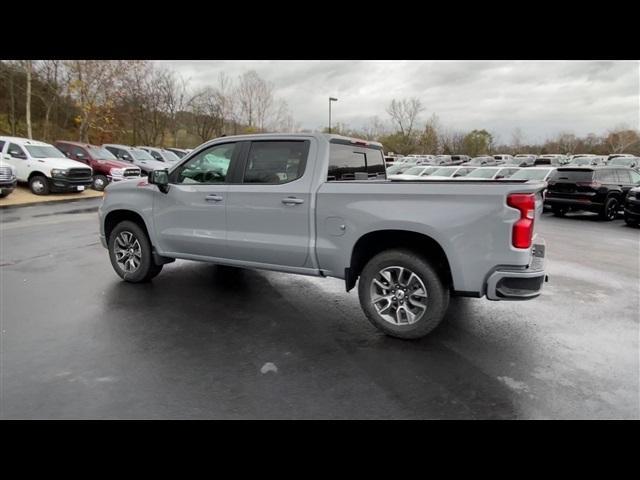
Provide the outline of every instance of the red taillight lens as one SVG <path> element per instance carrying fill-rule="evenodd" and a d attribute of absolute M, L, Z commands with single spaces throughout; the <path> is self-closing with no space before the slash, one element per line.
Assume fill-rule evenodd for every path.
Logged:
<path fill-rule="evenodd" d="M 516 248 L 530 248 L 532 240 L 535 214 L 535 194 L 514 193 L 507 196 L 507 202 L 508 206 L 518 209 L 520 212 L 520 219 L 515 222 L 512 231 L 512 245 Z"/>
<path fill-rule="evenodd" d="M 576 182 L 576 186 L 585 187 L 590 187 L 596 189 L 598 189 L 603 185 L 599 182 Z"/>

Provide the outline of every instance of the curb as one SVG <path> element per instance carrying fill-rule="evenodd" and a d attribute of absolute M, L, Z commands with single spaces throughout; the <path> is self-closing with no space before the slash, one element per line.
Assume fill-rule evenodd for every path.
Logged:
<path fill-rule="evenodd" d="M 18 204 L 8 205 L 0 205 L 0 210 L 11 209 L 15 209 L 25 207 L 42 205 L 51 204 L 55 205 L 57 204 L 68 203 L 81 202 L 98 199 L 102 199 L 104 197 L 92 196 L 94 197 L 76 198 L 55 200 L 31 202 Z"/>

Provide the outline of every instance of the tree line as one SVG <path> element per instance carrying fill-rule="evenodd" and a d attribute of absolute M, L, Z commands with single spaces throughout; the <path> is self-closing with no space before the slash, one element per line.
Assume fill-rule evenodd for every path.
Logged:
<path fill-rule="evenodd" d="M 387 120 L 381 120 L 379 116 L 372 117 L 362 129 L 351 129 L 347 125 L 339 123 L 331 129 L 332 132 L 381 142 L 387 152 L 392 152 L 404 155 L 411 154 L 465 154 L 473 157 L 498 153 L 511 154 L 524 153 L 539 154 L 554 153 L 569 154 L 592 153 L 602 155 L 613 153 L 631 153 L 640 156 L 640 131 L 623 124 L 617 126 L 600 135 L 592 133 L 585 136 L 578 136 L 570 132 L 562 132 L 540 143 L 528 143 L 524 141 L 524 134 L 520 128 L 515 128 L 508 139 L 501 141 L 498 135 L 485 129 L 476 129 L 465 131 L 448 127 L 442 124 L 436 114 L 432 114 L 426 121 L 421 122 L 420 117 L 425 108 L 418 98 L 392 99 L 386 108 Z"/>
<path fill-rule="evenodd" d="M 234 79 L 222 73 L 209 85 L 195 89 L 190 80 L 149 61 L 123 60 L 27 60 L 23 61 L 0 61 L 0 134 L 27 137 L 52 142 L 59 139 L 69 139 L 98 144 L 106 143 L 191 148 L 207 140 L 224 135 L 264 132 L 305 132 L 294 119 L 285 100 L 274 95 L 274 85 L 251 69 Z M 482 128 L 464 131 L 443 125 L 435 113 L 423 121 L 425 108 L 419 98 L 392 99 L 387 106 L 384 119 L 374 116 L 361 129 L 353 129 L 342 123 L 333 125 L 332 132 L 381 142 L 387 151 L 402 154 L 464 154 L 472 156 L 496 153 L 596 153 L 632 153 L 640 156 L 640 135 L 637 129 L 619 125 L 602 134 L 579 136 L 566 131 L 536 144 L 526 143 L 521 129 L 515 128 L 509 139 L 500 139 L 498 135 Z M 320 126 L 317 130 L 329 131 Z"/>
<path fill-rule="evenodd" d="M 287 102 L 274 96 L 274 85 L 261 77 L 254 71 L 248 71 L 234 80 L 223 73 L 210 85 L 195 89 L 189 80 L 166 68 L 159 67 L 149 61 L 87 60 L 29 60 L 25 61 L 0 61 L 0 134 L 22 136 L 51 142 L 60 139 L 70 139 L 98 144 L 109 143 L 156 145 L 190 148 L 210 139 L 223 135 L 272 131 L 292 131 L 299 128 L 289 110 Z"/>

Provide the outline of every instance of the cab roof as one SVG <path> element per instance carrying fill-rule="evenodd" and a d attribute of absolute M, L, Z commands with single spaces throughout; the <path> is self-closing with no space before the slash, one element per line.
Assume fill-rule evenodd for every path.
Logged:
<path fill-rule="evenodd" d="M 0 140 L 11 142 L 22 145 L 46 146 L 51 146 L 51 144 L 44 142 L 39 141 L 21 137 L 4 136 L 0 136 Z"/>

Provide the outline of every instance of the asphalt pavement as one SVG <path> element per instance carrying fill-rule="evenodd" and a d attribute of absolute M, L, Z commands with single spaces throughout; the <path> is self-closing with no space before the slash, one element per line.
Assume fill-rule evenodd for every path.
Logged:
<path fill-rule="evenodd" d="M 98 238 L 97 199 L 78 202 L 0 210 L 0 419 L 168 419 L 511 419 L 640 418 L 639 314 L 640 308 L 640 229 L 628 228 L 622 220 L 606 223 L 586 214 L 556 218 L 545 213 L 537 228 L 547 241 L 547 263 L 550 280 L 540 298 L 525 302 L 491 302 L 484 299 L 453 298 L 446 320 L 430 336 L 419 341 L 404 341 L 384 336 L 370 325 L 361 311 L 355 290 L 346 294 L 343 281 L 231 268 L 184 261 L 172 263 L 150 284 L 132 285 L 118 279 Z"/>

